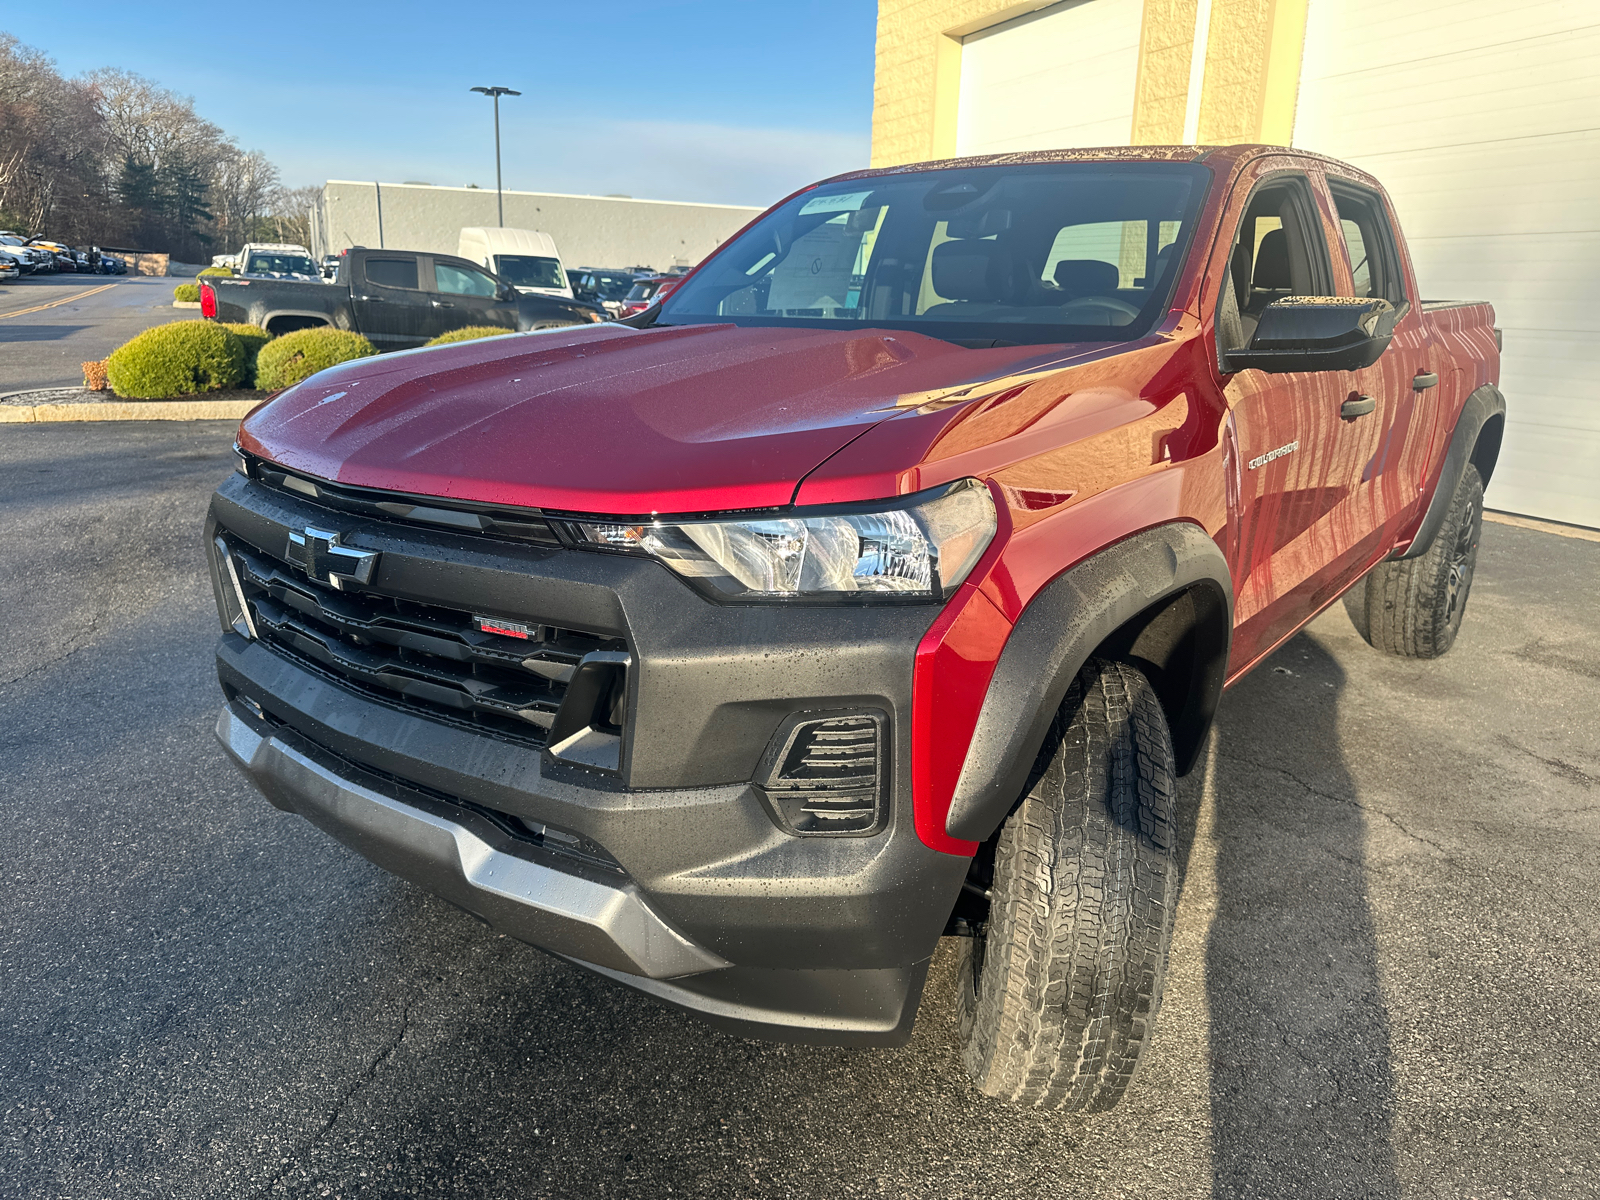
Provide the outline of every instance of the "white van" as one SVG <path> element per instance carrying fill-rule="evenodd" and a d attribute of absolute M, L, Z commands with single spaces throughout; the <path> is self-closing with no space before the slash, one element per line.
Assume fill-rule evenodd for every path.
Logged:
<path fill-rule="evenodd" d="M 554 241 L 549 235 L 538 231 L 492 227 L 468 227 L 461 229 L 457 255 L 483 266 L 524 293 L 535 293 L 572 298 L 573 294 Z"/>

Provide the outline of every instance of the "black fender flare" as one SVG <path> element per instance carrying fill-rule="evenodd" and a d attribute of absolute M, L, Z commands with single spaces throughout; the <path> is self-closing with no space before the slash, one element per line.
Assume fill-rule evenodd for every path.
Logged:
<path fill-rule="evenodd" d="M 1477 466 L 1485 484 L 1489 481 L 1497 458 L 1506 414 L 1506 401 L 1496 385 L 1484 384 L 1471 393 L 1464 404 L 1453 431 L 1438 481 L 1417 532 L 1407 548 L 1390 556 L 1394 560 L 1412 559 L 1427 553 L 1444 521 L 1466 466 L 1470 463 Z M 1492 423 L 1496 424 L 1488 439 L 1483 439 L 1485 429 Z"/>
<path fill-rule="evenodd" d="M 1180 775 L 1191 769 L 1203 745 L 1222 692 L 1232 634 L 1233 587 L 1227 561 L 1213 539 L 1198 525 L 1182 520 L 1132 535 L 1066 570 L 1040 590 L 1017 621 L 993 673 L 945 821 L 951 837 L 982 842 L 994 832 L 1018 801 L 1069 685 L 1090 655 L 1109 641 L 1150 675 L 1171 724 Z"/>

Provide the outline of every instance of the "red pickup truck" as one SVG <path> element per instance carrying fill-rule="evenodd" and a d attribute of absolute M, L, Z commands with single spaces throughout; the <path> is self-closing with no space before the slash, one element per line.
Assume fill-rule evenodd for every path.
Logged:
<path fill-rule="evenodd" d="M 908 1037 L 938 939 L 961 938 L 959 1014 L 966 1066 L 983 1092 L 1026 1104 L 1098 1111 L 1121 1097 L 1151 1040 L 1174 915 L 1174 786 L 1196 762 L 1223 690 L 1345 592 L 1368 642 L 1423 659 L 1448 651 L 1462 618 L 1505 414 L 1490 306 L 1423 301 L 1390 204 L 1376 180 L 1337 161 L 1269 146 L 1068 151 L 946 161 L 842 175 L 784 199 L 645 312 L 624 323 L 528 334 L 354 362 L 318 374 L 254 412 L 240 427 L 239 468 L 214 494 L 206 530 L 220 619 L 221 741 L 269 800 L 507 933 L 740 1033 L 802 1041 L 891 1046 Z"/>

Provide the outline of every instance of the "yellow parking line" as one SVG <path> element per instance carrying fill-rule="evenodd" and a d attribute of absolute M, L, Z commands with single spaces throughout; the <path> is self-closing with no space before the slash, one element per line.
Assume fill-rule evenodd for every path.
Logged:
<path fill-rule="evenodd" d="M 37 312 L 91 296 L 117 286 L 117 283 L 110 283 L 43 304 L 28 308 L 0 313 L 0 319 Z"/>

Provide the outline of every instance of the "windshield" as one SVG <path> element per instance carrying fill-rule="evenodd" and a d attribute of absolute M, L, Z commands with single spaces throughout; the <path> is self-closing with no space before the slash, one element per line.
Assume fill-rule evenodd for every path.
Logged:
<path fill-rule="evenodd" d="M 516 255 L 497 255 L 496 259 L 498 275 L 504 280 L 519 288 L 538 288 L 561 289 L 567 286 L 559 259 L 548 257 Z"/>
<path fill-rule="evenodd" d="M 627 296 L 633 285 L 633 276 L 628 274 L 594 272 L 591 276 L 595 283 L 597 291 L 604 299 L 619 300 Z"/>
<path fill-rule="evenodd" d="M 318 274 L 318 270 L 309 257 L 289 254 L 273 254 L 251 253 L 244 274 L 298 274 L 313 275 Z"/>
<path fill-rule="evenodd" d="M 823 185 L 788 201 L 719 253 L 665 301 L 657 324 L 691 324 L 711 321 L 758 326 L 907 329 L 966 344 L 1025 343 L 1131 339 L 1145 333 L 1164 312 L 1210 172 L 1194 163 L 1070 163 L 964 168 L 914 172 Z"/>

